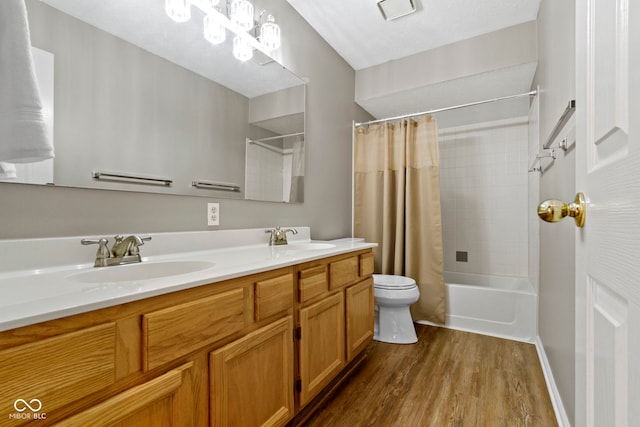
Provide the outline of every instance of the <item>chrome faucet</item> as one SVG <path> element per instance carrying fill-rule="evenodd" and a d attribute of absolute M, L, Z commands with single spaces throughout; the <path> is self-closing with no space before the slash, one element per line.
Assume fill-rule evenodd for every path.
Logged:
<path fill-rule="evenodd" d="M 111 250 L 113 257 L 121 258 L 128 255 L 139 255 L 139 251 L 138 247 L 144 244 L 142 240 L 139 236 L 135 235 L 131 235 L 125 238 L 121 235 L 115 235 L 115 242 Z"/>
<path fill-rule="evenodd" d="M 118 265 L 141 262 L 141 257 L 139 253 L 139 246 L 143 245 L 145 241 L 151 240 L 151 236 L 142 237 L 135 235 L 131 235 L 125 238 L 121 235 L 116 235 L 114 244 L 110 251 L 107 238 L 101 238 L 97 240 L 89 239 L 81 239 L 81 245 L 99 244 L 96 254 L 96 258 L 94 264 L 95 267 L 102 267 Z"/>
<path fill-rule="evenodd" d="M 265 233 L 270 233 L 269 246 L 280 245 L 285 245 L 288 243 L 286 233 L 290 232 L 295 235 L 299 232 L 295 228 L 291 228 L 283 229 L 280 227 L 276 227 L 275 229 L 271 229 L 265 230 Z"/>

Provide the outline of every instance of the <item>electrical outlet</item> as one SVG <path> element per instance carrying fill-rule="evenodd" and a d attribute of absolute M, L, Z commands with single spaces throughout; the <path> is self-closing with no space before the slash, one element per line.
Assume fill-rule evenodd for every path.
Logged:
<path fill-rule="evenodd" d="M 220 224 L 220 210 L 219 203 L 207 203 L 207 220 L 208 226 L 215 226 Z"/>

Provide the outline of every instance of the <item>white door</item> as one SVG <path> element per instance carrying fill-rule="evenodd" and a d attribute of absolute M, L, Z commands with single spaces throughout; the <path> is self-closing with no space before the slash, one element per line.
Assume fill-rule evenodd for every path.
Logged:
<path fill-rule="evenodd" d="M 640 2 L 636 0 L 576 0 L 576 45 L 577 52 L 576 73 L 576 162 L 576 188 L 585 193 L 588 201 L 586 224 L 576 235 L 576 426 L 612 427 L 617 426 L 640 426 Z"/>

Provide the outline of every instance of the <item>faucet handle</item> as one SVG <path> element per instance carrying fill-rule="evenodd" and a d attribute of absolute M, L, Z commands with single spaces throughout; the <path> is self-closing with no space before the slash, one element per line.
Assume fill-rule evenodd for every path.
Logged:
<path fill-rule="evenodd" d="M 145 241 L 149 241 L 152 240 L 152 236 L 146 236 L 142 237 L 139 237 L 139 238 L 141 242 L 140 244 L 132 243 L 132 244 L 129 249 L 129 255 L 134 255 L 134 256 L 139 254 L 139 246 L 144 244 Z"/>
<path fill-rule="evenodd" d="M 104 244 L 108 243 L 108 239 L 104 238 L 96 239 L 88 239 L 86 238 L 81 240 L 81 244 L 83 245 L 98 244 Z"/>
<path fill-rule="evenodd" d="M 266 234 L 270 234 L 269 241 L 269 245 L 274 245 L 276 240 L 276 237 L 279 232 L 280 227 L 276 227 L 276 228 L 271 229 L 267 229 L 263 232 Z"/>
<path fill-rule="evenodd" d="M 108 247 L 108 239 L 104 238 L 98 239 L 82 239 L 80 244 L 85 245 L 97 244 L 99 245 L 98 249 L 96 253 L 95 266 L 101 265 L 100 261 L 110 258 L 111 253 Z"/>

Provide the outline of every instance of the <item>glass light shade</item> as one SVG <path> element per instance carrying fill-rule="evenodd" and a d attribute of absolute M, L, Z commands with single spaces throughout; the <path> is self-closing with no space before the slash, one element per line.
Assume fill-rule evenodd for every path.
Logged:
<path fill-rule="evenodd" d="M 234 57 L 240 61 L 246 61 L 252 58 L 253 54 L 253 48 L 243 37 L 239 36 L 235 36 L 233 40 L 233 53 Z"/>
<path fill-rule="evenodd" d="M 180 23 L 188 21 L 191 17 L 191 7 L 190 0 L 165 0 L 165 10 L 167 15 L 173 20 Z"/>
<path fill-rule="evenodd" d="M 220 44 L 224 42 L 226 38 L 226 29 L 216 18 L 211 15 L 206 15 L 203 21 L 203 30 L 204 38 L 213 44 Z"/>
<path fill-rule="evenodd" d="M 252 29 L 254 24 L 254 9 L 252 3 L 247 0 L 231 0 L 230 6 L 229 19 L 236 24 L 241 27 L 244 31 L 248 31 Z"/>
<path fill-rule="evenodd" d="M 280 27 L 276 24 L 273 16 L 269 15 L 267 18 L 267 22 L 263 23 L 260 28 L 260 34 L 259 38 L 262 45 L 268 50 L 274 50 L 279 48 L 281 44 L 280 31 Z"/>

